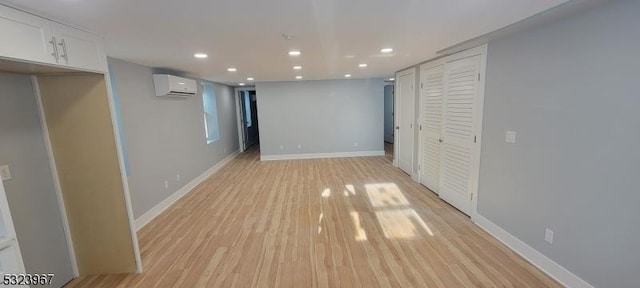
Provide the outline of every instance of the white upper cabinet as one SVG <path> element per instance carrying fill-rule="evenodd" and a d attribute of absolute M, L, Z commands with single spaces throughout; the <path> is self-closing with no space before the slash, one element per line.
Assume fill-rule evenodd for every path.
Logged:
<path fill-rule="evenodd" d="M 104 52 L 102 40 L 99 36 L 68 26 L 61 24 L 27 13 L 0 4 L 0 53 L 0 58 L 6 58 L 18 61 L 39 63 L 90 71 L 103 72 L 107 71 L 106 56 Z"/>
<path fill-rule="evenodd" d="M 20 59 L 36 62 L 52 64 L 56 64 L 56 55 L 54 49 L 53 34 L 51 30 L 50 21 L 45 19 L 4 6 L 0 5 L 0 44 L 0 57 Z"/>
<path fill-rule="evenodd" d="M 60 64 L 70 66 L 75 68 L 99 71 L 106 71 L 106 58 L 103 51 L 102 39 L 99 36 L 64 25 L 56 23 L 52 23 L 53 30 L 56 41 L 58 55 Z"/>

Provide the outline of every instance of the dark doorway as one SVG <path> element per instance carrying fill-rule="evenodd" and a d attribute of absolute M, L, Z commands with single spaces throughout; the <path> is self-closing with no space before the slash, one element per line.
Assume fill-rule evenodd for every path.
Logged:
<path fill-rule="evenodd" d="M 259 146 L 259 131 L 258 118 L 257 107 L 256 94 L 255 90 L 241 90 L 237 92 L 240 93 L 240 100 L 242 119 L 244 124 L 243 127 L 243 137 L 244 151 L 254 146 Z"/>

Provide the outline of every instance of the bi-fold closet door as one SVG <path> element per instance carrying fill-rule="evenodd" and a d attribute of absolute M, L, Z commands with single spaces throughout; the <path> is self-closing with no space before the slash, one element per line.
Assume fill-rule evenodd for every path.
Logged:
<path fill-rule="evenodd" d="M 479 149 L 479 140 L 482 104 L 481 85 L 482 50 L 478 49 L 454 55 L 421 65 L 420 76 L 421 84 L 420 88 L 419 143 L 419 182 L 437 193 L 441 198 L 469 216 L 472 211 L 472 198 L 477 185 Z"/>

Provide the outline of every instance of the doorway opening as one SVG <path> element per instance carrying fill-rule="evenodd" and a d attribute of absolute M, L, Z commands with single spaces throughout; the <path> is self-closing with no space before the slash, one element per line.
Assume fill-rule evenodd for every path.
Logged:
<path fill-rule="evenodd" d="M 389 158 L 393 159 L 394 128 L 394 82 L 387 82 L 384 88 L 384 144 L 385 156 Z"/>
<path fill-rule="evenodd" d="M 257 100 L 255 88 L 238 88 L 236 91 L 236 98 L 238 105 L 239 135 L 239 139 L 241 150 L 245 151 L 249 149 L 259 149 L 260 140 L 259 137 L 259 125 L 257 107 Z"/>

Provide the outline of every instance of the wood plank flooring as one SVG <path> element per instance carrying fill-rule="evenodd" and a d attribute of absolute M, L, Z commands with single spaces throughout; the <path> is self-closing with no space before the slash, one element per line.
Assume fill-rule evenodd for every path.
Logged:
<path fill-rule="evenodd" d="M 144 273 L 137 275 L 88 276 L 74 280 L 66 287 L 561 287 L 557 283 L 472 223 L 469 218 L 442 201 L 434 194 L 391 165 L 390 157 L 373 157 L 260 162 L 258 152 L 254 150 L 241 155 L 139 231 Z"/>

